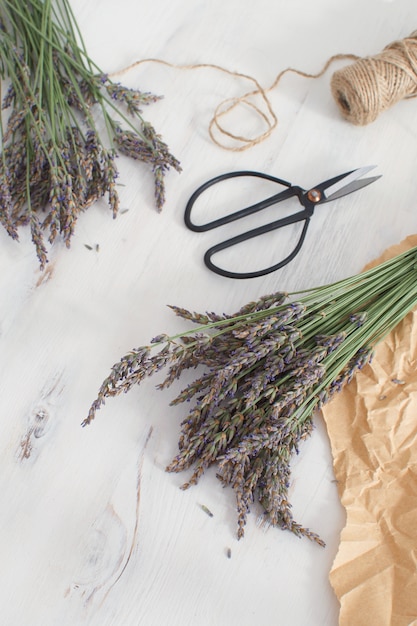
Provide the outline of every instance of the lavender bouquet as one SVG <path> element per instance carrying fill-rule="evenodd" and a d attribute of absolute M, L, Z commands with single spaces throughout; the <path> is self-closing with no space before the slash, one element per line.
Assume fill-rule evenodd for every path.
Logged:
<path fill-rule="evenodd" d="M 201 368 L 201 374 L 178 395 L 172 405 L 191 401 L 191 408 L 183 421 L 178 454 L 167 468 L 171 473 L 193 468 L 193 473 L 183 488 L 195 484 L 208 467 L 217 463 L 219 481 L 232 487 L 236 495 L 238 518 L 238 537 L 242 537 L 248 512 L 255 498 L 261 503 L 267 522 L 324 544 L 317 534 L 303 527 L 293 519 L 288 494 L 290 483 L 290 462 L 300 443 L 312 433 L 314 411 L 330 400 L 371 359 L 374 346 L 392 330 L 417 304 L 417 247 L 362 273 L 335 283 L 292 294 L 275 293 L 248 304 L 233 315 L 197 314 L 178 307 L 171 307 L 176 314 L 198 326 L 173 336 L 158 335 L 148 345 L 132 350 L 116 363 L 103 383 L 83 425 L 90 423 L 107 398 L 126 392 L 146 378 L 165 368 L 168 375 L 157 387 L 164 390 L 190 368 Z"/>
<path fill-rule="evenodd" d="M 159 99 L 154 95 L 127 88 L 111 80 L 89 57 L 68 0 L 0 0 L 0 77 L 3 81 L 0 89 L 2 108 L 8 115 L 7 121 L 0 118 L 0 132 L 2 151 L 0 162 L 0 221 L 10 236 L 16 239 L 20 225 L 29 225 L 41 268 L 47 263 L 47 249 L 43 238 L 46 230 L 50 244 L 60 235 L 68 247 L 79 213 L 106 195 L 114 217 L 118 213 L 117 170 L 115 159 L 119 153 L 149 164 L 154 175 L 156 207 L 160 210 L 164 202 L 164 175 L 172 167 L 180 172 L 180 165 L 152 126 L 142 118 L 142 107 Z M 100 124 L 106 129 L 101 135 L 98 129 Z M 5 93 L 1 94 L 2 85 L 7 87 Z"/>

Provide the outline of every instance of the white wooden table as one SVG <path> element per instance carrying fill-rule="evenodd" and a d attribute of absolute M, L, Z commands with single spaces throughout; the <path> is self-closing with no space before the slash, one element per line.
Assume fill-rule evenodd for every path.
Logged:
<path fill-rule="evenodd" d="M 28 233 L 22 230 L 19 244 L 0 231 L 0 563 L 0 624 L 13 626 L 337 626 L 339 606 L 327 579 L 345 520 L 332 473 L 332 461 L 326 431 L 318 415 L 316 429 L 295 460 L 291 493 L 296 520 L 318 532 L 328 544 L 324 550 L 287 532 L 259 527 L 260 508 L 254 507 L 243 540 L 237 542 L 234 494 L 220 486 L 213 470 L 188 492 L 179 489 L 186 476 L 164 472 L 176 451 L 182 407 L 169 408 L 169 401 L 183 384 L 161 394 L 152 380 L 120 398 L 110 400 L 87 429 L 79 426 L 111 366 L 130 349 L 147 342 L 154 334 L 185 328 L 165 305 L 175 304 L 199 311 L 233 312 L 248 301 L 281 288 L 292 291 L 332 281 L 356 272 L 390 245 L 416 231 L 417 102 L 403 100 L 368 127 L 354 127 L 342 118 L 330 94 L 330 77 L 339 62 L 317 81 L 288 74 L 269 96 L 280 122 L 272 137 L 246 152 L 228 152 L 211 143 L 207 128 L 215 107 L 225 98 L 243 94 L 249 83 L 211 69 L 182 71 L 155 64 L 142 65 L 120 77 L 122 83 L 166 96 L 144 112 L 184 166 L 183 173 L 167 175 L 167 202 L 161 215 L 154 210 L 152 180 L 147 168 L 120 158 L 122 208 L 129 209 L 113 221 L 104 201 L 89 209 L 79 220 L 70 251 L 56 242 L 46 272 L 40 273 Z M 114 72 L 141 58 L 156 57 L 177 64 L 211 63 L 254 76 L 266 88 L 278 72 L 289 66 L 316 73 L 335 52 L 374 55 L 390 42 L 406 36 L 417 27 L 417 10 L 414 0 L 256 0 L 100 0 L 73 0 L 72 4 L 91 56 L 105 71 Z M 262 278 L 236 282 L 210 273 L 201 262 L 204 250 L 225 235 L 218 232 L 201 235 L 186 230 L 182 218 L 188 196 L 206 179 L 229 170 L 252 169 L 267 172 L 306 187 L 356 167 L 375 163 L 383 177 L 365 190 L 317 209 L 303 250 L 290 266 Z M 244 121 L 237 112 L 236 127 Z"/>

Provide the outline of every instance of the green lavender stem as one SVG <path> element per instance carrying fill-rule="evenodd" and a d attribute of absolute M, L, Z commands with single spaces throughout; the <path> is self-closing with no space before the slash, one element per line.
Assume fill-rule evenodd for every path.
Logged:
<path fill-rule="evenodd" d="M 18 226 L 30 223 L 34 242 L 41 267 L 47 263 L 47 252 L 43 237 L 48 230 L 51 244 L 59 234 L 69 247 L 78 214 L 105 195 L 115 218 L 118 210 L 117 171 L 115 157 L 123 154 L 148 164 L 153 174 L 156 207 L 160 210 L 165 200 L 164 177 L 170 168 L 180 171 L 180 165 L 156 132 L 142 117 L 142 107 L 160 99 L 153 95 L 124 87 L 110 80 L 88 55 L 81 33 L 68 0 L 31 0 L 23 3 L 18 0 L 0 0 L 0 76 L 9 86 L 2 99 L 2 108 L 11 111 L 6 127 L 1 126 L 0 201 L 2 208 L 0 218 L 8 233 L 16 238 Z M 106 130 L 103 137 L 98 133 L 96 119 L 101 116 Z"/>
<path fill-rule="evenodd" d="M 264 509 L 266 521 L 324 545 L 319 537 L 293 520 L 288 495 L 291 456 L 298 450 L 298 444 L 311 433 L 313 413 L 351 380 L 355 373 L 370 361 L 374 348 L 417 304 L 417 248 L 413 248 L 365 272 L 334 283 L 291 294 L 271 294 L 245 306 L 233 316 L 193 313 L 178 307 L 172 307 L 177 315 L 195 324 L 193 328 L 171 336 L 164 334 L 156 336 L 149 345 L 133 350 L 116 363 L 103 383 L 83 425 L 89 424 L 107 398 L 125 392 L 148 377 L 165 369 L 168 375 L 158 386 L 161 390 L 172 384 L 187 369 L 201 367 L 203 374 L 187 386 L 171 403 L 178 404 L 192 400 L 191 409 L 183 421 L 178 454 L 167 469 L 176 472 L 193 468 L 193 474 L 183 487 L 195 484 L 208 466 L 218 463 L 218 476 L 224 485 L 230 485 L 235 490 L 238 514 L 238 537 L 243 536 L 247 514 L 256 496 Z"/>

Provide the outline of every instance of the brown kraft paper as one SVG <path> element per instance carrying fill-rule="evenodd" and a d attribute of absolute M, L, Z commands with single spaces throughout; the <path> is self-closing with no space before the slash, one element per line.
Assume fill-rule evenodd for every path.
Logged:
<path fill-rule="evenodd" d="M 413 310 L 376 348 L 374 358 L 322 411 L 331 443 L 335 476 L 338 483 L 339 494 L 347 515 L 346 525 L 342 531 L 339 548 L 330 573 L 330 582 L 340 602 L 340 626 L 417 626 L 417 351 L 417 310 Z M 417 234 L 388 250 L 373 266 L 417 244 Z"/>

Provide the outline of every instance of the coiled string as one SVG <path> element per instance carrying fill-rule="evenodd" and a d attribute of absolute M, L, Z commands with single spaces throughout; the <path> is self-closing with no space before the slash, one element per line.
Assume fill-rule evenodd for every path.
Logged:
<path fill-rule="evenodd" d="M 269 87 L 263 88 L 257 79 L 247 74 L 236 72 L 215 64 L 206 64 L 178 65 L 159 59 L 151 58 L 140 60 L 113 74 L 115 76 L 126 72 L 144 63 L 155 63 L 182 70 L 190 70 L 213 69 L 231 76 L 249 81 L 252 85 L 252 89 L 239 96 L 224 100 L 216 108 L 209 124 L 209 134 L 213 142 L 224 149 L 232 151 L 244 151 L 260 143 L 269 137 L 278 125 L 278 118 L 267 95 L 272 90 L 276 88 L 285 74 L 292 73 L 305 78 L 320 78 L 335 61 L 354 61 L 354 63 L 336 71 L 331 78 L 331 92 L 341 113 L 346 120 L 357 125 L 365 125 L 375 120 L 381 113 L 402 99 L 417 96 L 417 30 L 407 38 L 391 43 L 380 53 L 375 56 L 363 58 L 353 54 L 337 54 L 330 57 L 319 72 L 313 74 L 289 67 L 281 71 Z M 225 118 L 240 106 L 248 107 L 256 113 L 262 122 L 263 130 L 255 136 L 247 136 L 231 132 L 225 125 Z"/>
<path fill-rule="evenodd" d="M 356 125 L 365 125 L 375 120 L 384 111 L 403 99 L 417 96 L 417 30 L 404 40 L 394 42 L 385 47 L 381 53 L 371 57 L 360 59 L 353 64 L 335 72 L 331 79 L 331 88 L 332 94 L 343 116 L 350 122 Z"/>

